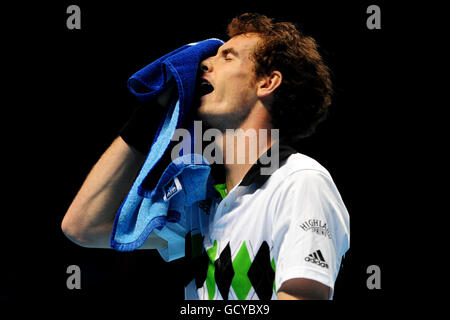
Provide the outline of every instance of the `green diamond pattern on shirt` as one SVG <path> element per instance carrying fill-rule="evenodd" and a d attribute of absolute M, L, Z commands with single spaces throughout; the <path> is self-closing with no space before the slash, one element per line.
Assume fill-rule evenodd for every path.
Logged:
<path fill-rule="evenodd" d="M 215 285 L 216 287 L 215 278 L 215 267 L 214 263 L 217 251 L 217 241 L 214 241 L 214 245 L 206 251 L 209 258 L 209 262 L 207 271 L 206 284 L 208 293 L 208 297 L 210 301 L 211 300 L 214 299 L 215 293 Z"/>
<path fill-rule="evenodd" d="M 243 300 L 247 299 L 252 287 L 260 300 L 269 300 L 275 290 L 275 259 L 270 260 L 270 252 L 269 245 L 264 241 L 258 250 L 252 261 L 251 252 L 249 252 L 246 241 L 243 241 L 234 259 L 232 259 L 230 247 L 230 243 L 227 244 L 220 254 L 220 256 L 216 259 L 218 243 L 214 240 L 214 245 L 206 251 L 209 258 L 206 281 L 206 287 L 209 299 L 214 299 L 216 292 L 216 285 L 223 299 L 228 300 L 230 286 L 238 299 Z"/>
<path fill-rule="evenodd" d="M 252 286 L 247 274 L 252 262 L 249 255 L 245 241 L 244 241 L 240 249 L 237 254 L 232 263 L 235 274 L 234 275 L 231 285 L 235 293 L 239 300 L 247 299 L 246 298 Z"/>

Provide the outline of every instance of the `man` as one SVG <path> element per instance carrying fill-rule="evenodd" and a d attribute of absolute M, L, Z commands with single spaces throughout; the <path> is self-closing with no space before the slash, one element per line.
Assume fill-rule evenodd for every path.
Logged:
<path fill-rule="evenodd" d="M 232 20 L 228 27 L 230 40 L 220 47 L 216 55 L 201 62 L 202 78 L 211 86 L 200 98 L 197 116 L 209 127 L 218 129 L 221 133 L 215 142 L 225 158 L 232 149 L 234 161 L 223 161 L 223 185 L 217 184 L 220 195 L 206 209 L 203 204 L 190 209 L 185 254 L 188 277 L 185 284 L 186 299 L 330 299 L 343 255 L 349 248 L 349 220 L 347 211 L 328 171 L 314 160 L 297 152 L 286 145 L 312 133 L 319 122 L 323 120 L 331 100 L 332 89 L 328 70 L 319 54 L 314 40 L 301 34 L 292 23 L 278 22 L 259 14 L 244 14 Z M 113 142 L 93 168 L 64 217 L 61 228 L 71 240 L 85 247 L 108 248 L 115 214 L 131 186 L 145 157 L 145 151 L 139 152 L 134 146 L 133 135 L 125 132 Z M 263 175 L 263 161 L 236 161 L 236 157 L 252 160 L 255 142 L 258 146 L 257 157 L 276 156 L 281 167 Z M 141 249 L 164 249 L 170 244 L 153 232 Z M 254 139 L 247 140 L 246 131 L 256 132 Z M 163 105 L 168 98 L 162 95 L 158 102 Z M 238 149 L 239 141 L 245 145 L 244 149 Z M 264 140 L 261 133 L 267 133 Z"/>

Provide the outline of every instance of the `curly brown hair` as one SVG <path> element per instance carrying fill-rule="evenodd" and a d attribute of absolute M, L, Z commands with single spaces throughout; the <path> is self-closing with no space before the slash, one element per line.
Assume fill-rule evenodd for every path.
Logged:
<path fill-rule="evenodd" d="M 269 110 L 274 127 L 280 129 L 280 138 L 294 142 L 299 139 L 311 135 L 315 130 L 317 125 L 325 119 L 331 100 L 333 89 L 329 70 L 318 51 L 318 45 L 313 38 L 302 34 L 292 22 L 276 22 L 264 15 L 253 13 L 245 13 L 234 18 L 227 27 L 229 38 L 247 33 L 257 33 L 262 39 L 256 47 L 252 58 L 255 63 L 255 72 L 257 77 L 267 75 L 276 70 L 282 73 L 282 83 L 274 92 L 273 100 Z"/>

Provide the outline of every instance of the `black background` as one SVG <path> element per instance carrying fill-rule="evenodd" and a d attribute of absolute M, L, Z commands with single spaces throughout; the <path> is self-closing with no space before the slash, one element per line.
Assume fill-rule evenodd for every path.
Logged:
<path fill-rule="evenodd" d="M 139 1 L 113 2 L 63 1 L 53 4 L 22 4 L 3 12 L 9 18 L 5 41 L 5 69 L 9 78 L 6 94 L 11 97 L 4 111 L 4 183 L 10 187 L 3 199 L 5 206 L 2 231 L 3 252 L 0 297 L 7 300 L 64 299 L 111 299 L 143 297 L 148 301 L 183 301 L 180 262 L 165 264 L 155 251 L 139 251 L 128 253 L 78 247 L 65 238 L 60 229 L 62 218 L 90 169 L 113 140 L 133 110 L 133 105 L 126 87 L 127 78 L 153 60 L 185 44 L 213 37 L 226 39 L 225 28 L 233 16 L 245 12 L 259 12 L 278 19 L 296 22 L 303 32 L 314 37 L 320 45 L 321 53 L 333 72 L 335 95 L 329 118 L 312 137 L 305 139 L 298 147 L 299 151 L 316 159 L 330 171 L 349 211 L 351 219 L 351 247 L 345 259 L 335 287 L 335 303 L 362 302 L 376 303 L 397 299 L 405 289 L 399 285 L 408 280 L 400 256 L 408 247 L 402 223 L 405 214 L 403 189 L 407 186 L 408 162 L 402 157 L 412 137 L 404 125 L 409 121 L 405 110 L 413 107 L 403 102 L 404 84 L 409 76 L 405 71 L 414 62 L 407 50 L 411 33 L 404 22 L 407 6 L 394 7 L 383 1 L 280 1 L 269 2 L 227 1 L 215 2 Z M 382 30 L 368 30 L 366 8 L 371 4 L 379 4 L 382 14 Z M 82 273 L 82 290 L 68 290 L 66 268 L 73 264 L 80 266 Z M 81 30 L 68 30 L 66 8 L 73 3 L 81 7 Z M 373 263 L 381 268 L 381 290 L 368 290 L 366 268 Z"/>

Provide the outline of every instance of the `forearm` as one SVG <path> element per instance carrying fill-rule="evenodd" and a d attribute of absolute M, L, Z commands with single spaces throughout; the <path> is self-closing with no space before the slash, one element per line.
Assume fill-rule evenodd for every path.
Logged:
<path fill-rule="evenodd" d="M 295 278 L 287 280 L 283 283 L 278 291 L 277 298 L 279 300 L 328 300 L 330 296 L 331 292 L 331 288 L 317 281 L 309 279 L 303 278 Z"/>
<path fill-rule="evenodd" d="M 67 236 L 73 241 L 83 246 L 104 247 L 109 247 L 109 239 L 112 229 L 114 218 L 116 213 L 128 192 L 131 187 L 136 176 L 145 159 L 144 155 L 135 150 L 130 147 L 119 137 L 112 144 L 101 157 L 92 169 L 69 208 L 62 222 L 62 229 Z"/>

